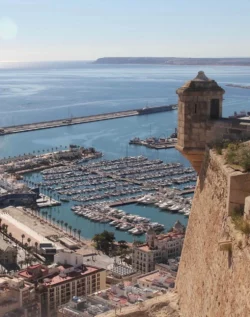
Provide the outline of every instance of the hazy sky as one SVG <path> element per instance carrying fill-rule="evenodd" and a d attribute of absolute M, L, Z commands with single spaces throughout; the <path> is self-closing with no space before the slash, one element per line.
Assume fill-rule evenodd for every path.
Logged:
<path fill-rule="evenodd" d="M 167 56 L 190 57 L 245 57 L 250 56 L 250 0 L 143 0 L 0 0 L 0 61 L 31 61 L 54 60 L 92 60 L 99 57 L 116 56 Z"/>

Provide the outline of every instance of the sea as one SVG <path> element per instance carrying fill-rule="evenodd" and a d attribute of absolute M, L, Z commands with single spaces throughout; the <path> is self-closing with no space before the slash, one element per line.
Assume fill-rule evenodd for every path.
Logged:
<path fill-rule="evenodd" d="M 235 66 L 192 66 L 158 65 L 103 65 L 84 62 L 47 62 L 45 63 L 0 63 L 0 126 L 5 126 L 95 114 L 153 106 L 177 103 L 176 90 L 187 81 L 195 77 L 198 71 L 203 70 L 209 78 L 215 79 L 225 90 L 223 105 L 223 116 L 227 117 L 237 111 L 250 111 L 250 90 L 241 88 L 228 87 L 227 84 L 250 85 L 250 68 Z M 175 149 L 163 150 L 154 150 L 143 147 L 127 145 L 130 139 L 136 137 L 145 138 L 150 136 L 161 137 L 167 137 L 173 132 L 177 125 L 177 111 L 175 111 L 103 121 L 78 125 L 0 136 L 0 157 L 7 157 L 37 151 L 50 151 L 56 147 L 75 144 L 87 147 L 92 146 L 104 153 L 104 159 L 115 159 L 121 157 L 143 155 L 151 159 L 160 159 L 166 162 L 180 162 L 186 166 L 190 165 Z M 105 230 L 114 231 L 117 240 L 133 241 L 133 237 L 127 233 L 116 230 L 108 224 L 93 223 L 87 219 L 76 216 L 71 209 L 72 203 L 64 203 L 60 206 L 47 209 L 53 218 L 63 220 L 76 229 L 80 229 L 83 237 L 91 239 L 94 234 Z M 188 220 L 183 215 L 164 212 L 153 206 L 139 206 L 135 204 L 118 208 L 127 212 L 147 217 L 164 224 L 167 231 L 177 219 L 186 225 Z M 29 179 L 38 180 L 42 177 L 39 173 L 28 174 Z"/>

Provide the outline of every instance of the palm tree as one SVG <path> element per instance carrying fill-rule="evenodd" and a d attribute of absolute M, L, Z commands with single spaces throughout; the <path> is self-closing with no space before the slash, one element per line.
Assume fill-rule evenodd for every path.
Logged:
<path fill-rule="evenodd" d="M 55 220 L 56 220 L 53 216 L 52 220 L 53 224 L 55 224 Z"/>
<path fill-rule="evenodd" d="M 61 229 L 63 230 L 63 226 L 64 222 L 63 220 L 60 221 L 61 225 Z"/>
<path fill-rule="evenodd" d="M 59 228 L 60 221 L 61 220 L 57 220 L 57 225 Z"/>
<path fill-rule="evenodd" d="M 73 226 L 69 225 L 70 234 L 71 236 L 72 227 Z"/>
<path fill-rule="evenodd" d="M 74 235 L 73 234 L 74 238 L 77 230 L 76 228 L 75 228 L 73 229 Z"/>
<path fill-rule="evenodd" d="M 29 237 L 27 240 L 29 247 L 30 245 L 31 239 Z"/>
<path fill-rule="evenodd" d="M 64 224 L 66 231 L 67 233 L 68 224 L 66 221 Z"/>
<path fill-rule="evenodd" d="M 25 237 L 25 235 L 23 233 L 21 237 L 22 239 L 22 244 L 23 246 L 23 241 Z"/>
<path fill-rule="evenodd" d="M 78 232 L 79 240 L 80 242 L 80 237 L 81 231 L 79 228 L 77 231 Z"/>
<path fill-rule="evenodd" d="M 25 253 L 25 258 L 26 260 L 27 252 L 28 244 L 27 241 L 24 245 Z"/>
<path fill-rule="evenodd" d="M 51 218 L 52 218 L 51 214 L 48 215 L 49 221 L 51 224 Z"/>
<path fill-rule="evenodd" d="M 38 242 L 36 240 L 35 244 L 36 252 L 37 253 L 38 246 Z"/>

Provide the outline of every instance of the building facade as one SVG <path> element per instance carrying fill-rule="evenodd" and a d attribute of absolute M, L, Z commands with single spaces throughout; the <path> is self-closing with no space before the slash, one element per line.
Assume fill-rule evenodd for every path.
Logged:
<path fill-rule="evenodd" d="M 133 248 L 132 259 L 132 267 L 137 271 L 143 273 L 147 273 L 155 270 L 155 263 L 166 263 L 169 258 L 174 258 L 180 255 L 182 248 L 184 239 L 185 231 L 185 227 L 180 224 L 180 222 L 176 222 L 173 228 L 173 231 L 166 234 L 156 235 L 155 231 L 152 229 L 149 230 L 146 235 L 146 243 L 142 245 Z"/>
<path fill-rule="evenodd" d="M 5 275 L 0 277 L 0 317 L 10 316 L 41 317 L 41 312 L 39 303 L 35 301 L 35 287 L 30 283 L 24 281 L 23 279 L 15 277 Z"/>
<path fill-rule="evenodd" d="M 17 249 L 13 246 L 5 241 L 3 237 L 1 235 L 0 238 L 0 264 L 2 264 L 4 266 L 9 266 L 17 263 Z"/>
<path fill-rule="evenodd" d="M 36 292 L 37 300 L 41 306 L 41 313 L 42 317 L 52 317 L 56 316 L 57 308 L 62 305 L 68 303 L 73 296 L 86 296 L 106 288 L 106 272 L 104 269 L 91 266 L 86 266 L 82 264 L 83 258 L 78 254 L 70 252 L 60 252 L 56 258 L 57 262 L 49 267 L 42 265 L 34 265 L 26 269 L 19 272 L 19 276 L 28 281 L 32 282 L 36 287 Z"/>

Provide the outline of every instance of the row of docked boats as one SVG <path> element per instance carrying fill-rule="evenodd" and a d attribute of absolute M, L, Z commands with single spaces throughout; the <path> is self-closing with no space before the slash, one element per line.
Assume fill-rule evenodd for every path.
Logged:
<path fill-rule="evenodd" d="M 164 225 L 156 222 L 151 222 L 149 218 L 138 216 L 139 215 L 128 214 L 121 210 L 109 207 L 106 203 L 100 203 L 98 204 L 87 205 L 79 206 L 73 206 L 71 209 L 78 215 L 84 217 L 93 221 L 105 224 L 105 223 L 109 223 L 109 225 L 114 226 L 117 230 L 126 231 L 133 235 L 141 235 L 145 233 L 149 228 L 153 228 L 154 230 L 159 232 L 164 230 Z"/>
<path fill-rule="evenodd" d="M 192 199 L 191 197 L 186 197 L 186 198 L 179 195 L 176 192 L 172 191 L 168 191 L 170 192 L 149 194 L 145 195 L 137 200 L 138 203 L 146 205 L 154 205 L 158 207 L 162 210 L 171 212 L 175 213 L 179 213 L 183 214 L 188 217 L 190 214 Z"/>

